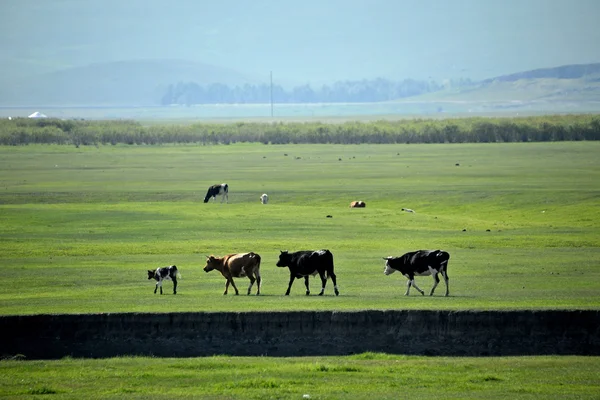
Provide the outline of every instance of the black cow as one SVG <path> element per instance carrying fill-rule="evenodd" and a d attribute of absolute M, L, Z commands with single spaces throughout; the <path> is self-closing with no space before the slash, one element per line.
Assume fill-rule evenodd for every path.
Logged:
<path fill-rule="evenodd" d="M 414 280 L 414 276 L 427 276 L 432 275 L 434 280 L 434 284 L 430 292 L 431 297 L 440 280 L 437 274 L 441 273 L 445 281 L 446 287 L 446 291 L 445 296 L 449 296 L 449 278 L 447 272 L 447 267 L 450 256 L 449 253 L 441 250 L 417 250 L 419 251 L 409 252 L 399 257 L 385 257 L 386 263 L 384 274 L 389 275 L 396 271 L 399 271 L 408 278 L 406 295 L 409 295 L 411 285 L 415 287 L 423 296 L 425 292 L 417 286 Z"/>
<path fill-rule="evenodd" d="M 330 277 L 334 285 L 335 296 L 339 295 L 334 268 L 333 256 L 330 251 L 325 249 L 316 251 L 301 251 L 290 253 L 287 251 L 280 251 L 279 259 L 275 266 L 279 267 L 288 267 L 290 272 L 290 278 L 288 288 L 285 295 L 289 295 L 294 279 L 299 279 L 305 277 L 306 295 L 310 295 L 309 284 L 309 275 L 314 275 L 319 274 L 322 282 L 322 287 L 319 296 L 323 295 L 328 277 Z"/>
<path fill-rule="evenodd" d="M 163 295 L 162 284 L 163 280 L 173 280 L 173 294 L 176 294 L 177 284 L 177 279 L 181 279 L 181 275 L 175 265 L 173 265 L 166 267 L 160 267 L 153 271 L 148 269 L 148 279 L 156 279 L 156 286 L 153 292 L 156 294 L 158 288 L 160 287 L 160 294 Z"/>
<path fill-rule="evenodd" d="M 225 199 L 228 204 L 228 184 L 224 183 L 220 184 L 218 184 L 210 186 L 205 197 L 204 202 L 205 204 L 209 201 L 211 197 L 216 200 L 216 196 L 218 195 L 222 195 L 221 204 Z"/>

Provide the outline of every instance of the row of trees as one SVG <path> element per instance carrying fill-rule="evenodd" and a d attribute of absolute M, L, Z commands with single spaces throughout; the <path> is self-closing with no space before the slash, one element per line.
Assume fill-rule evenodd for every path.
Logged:
<path fill-rule="evenodd" d="M 49 119 L 38 120 L 23 118 L 0 121 L 0 145 L 56 144 L 77 146 L 84 145 L 128 144 L 133 145 L 186 144 L 228 144 L 238 142 L 253 142 L 267 144 L 313 143 L 351 144 L 372 143 L 386 144 L 397 143 L 451 143 L 520 142 L 600 140 L 600 116 L 583 115 L 513 118 L 473 118 L 440 120 L 434 119 L 424 119 L 389 121 L 332 123 L 326 124 L 317 122 L 297 123 L 250 123 L 212 124 L 145 126 L 133 121 L 84 121 Z"/>
<path fill-rule="evenodd" d="M 237 104 L 260 103 L 270 103 L 272 94 L 273 101 L 279 103 L 323 103 L 356 102 L 375 102 L 392 100 L 440 90 L 442 86 L 432 81 L 420 81 L 409 79 L 398 82 L 380 78 L 373 80 L 350 81 L 338 82 L 330 86 L 325 85 L 314 90 L 309 84 L 295 87 L 290 90 L 286 90 L 280 85 L 271 86 L 267 84 L 238 86 L 232 87 L 220 83 L 216 83 L 205 86 L 192 82 L 187 83 L 181 82 L 174 85 L 169 85 L 161 100 L 161 105 L 178 104 L 219 104 L 232 103 Z"/>

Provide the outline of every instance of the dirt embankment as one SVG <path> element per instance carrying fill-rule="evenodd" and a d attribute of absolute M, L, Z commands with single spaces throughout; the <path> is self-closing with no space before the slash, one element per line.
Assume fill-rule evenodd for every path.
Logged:
<path fill-rule="evenodd" d="M 589 310 L 575 311 L 372 311 L 353 312 L 318 311 L 314 312 L 177 313 L 161 314 L 132 313 L 110 314 L 0 316 L 0 356 L 7 357 L 22 355 L 27 359 L 52 359 L 66 356 L 97 358 L 127 355 L 149 355 L 165 357 L 188 357 L 221 354 L 245 356 L 261 356 L 346 355 L 370 351 L 397 354 L 469 356 L 543 355 L 547 354 L 600 355 L 600 311 Z"/>

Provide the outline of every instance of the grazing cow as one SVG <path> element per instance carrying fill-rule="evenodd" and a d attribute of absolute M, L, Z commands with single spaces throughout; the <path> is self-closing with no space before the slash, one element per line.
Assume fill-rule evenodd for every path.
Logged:
<path fill-rule="evenodd" d="M 280 251 L 279 259 L 275 266 L 280 267 L 288 267 L 290 272 L 290 278 L 288 288 L 285 295 L 289 295 L 294 279 L 299 279 L 304 276 L 306 291 L 306 295 L 310 295 L 309 284 L 309 275 L 314 275 L 319 274 L 322 282 L 322 287 L 319 296 L 323 295 L 328 277 L 330 277 L 334 285 L 335 296 L 339 295 L 334 268 L 333 256 L 330 251 L 325 249 L 317 251 L 300 251 L 292 253 L 285 251 Z"/>
<path fill-rule="evenodd" d="M 218 184 L 210 186 L 205 197 L 204 202 L 205 204 L 209 201 L 211 197 L 216 201 L 216 196 L 218 195 L 222 195 L 221 204 L 225 199 L 228 204 L 228 184 L 224 183 L 220 184 Z"/>
<path fill-rule="evenodd" d="M 261 258 L 257 253 L 250 252 L 246 253 L 231 254 L 220 258 L 212 256 L 207 256 L 207 262 L 203 271 L 208 272 L 215 269 L 219 271 L 227 279 L 224 295 L 227 295 L 230 283 L 235 290 L 237 296 L 239 292 L 233 280 L 234 277 L 248 277 L 251 281 L 246 294 L 250 295 L 252 287 L 255 281 L 257 282 L 257 295 L 260 295 L 261 282 L 260 267 Z"/>
<path fill-rule="evenodd" d="M 160 267 L 153 271 L 148 269 L 148 279 L 156 279 L 156 285 L 154 290 L 154 294 L 156 294 L 158 288 L 160 287 L 160 294 L 163 294 L 162 284 L 163 280 L 172 280 L 173 284 L 173 294 L 177 294 L 177 279 L 181 279 L 181 275 L 175 265 L 173 265 L 166 267 Z"/>
<path fill-rule="evenodd" d="M 384 274 L 389 275 L 399 270 L 404 276 L 408 278 L 406 294 L 408 297 L 411 285 L 415 287 L 423 296 L 425 292 L 417 286 L 414 280 L 414 276 L 427 276 L 432 275 L 434 280 L 434 284 L 430 292 L 431 297 L 439 282 L 438 274 L 441 273 L 445 281 L 446 287 L 445 297 L 449 295 L 449 278 L 447 272 L 447 267 L 450 256 L 449 253 L 441 250 L 417 250 L 419 251 L 409 252 L 399 257 L 383 257 L 386 262 Z"/>
<path fill-rule="evenodd" d="M 262 204 L 267 204 L 268 202 L 268 195 L 265 193 L 260 196 L 260 200 Z"/>
<path fill-rule="evenodd" d="M 350 208 L 364 208 L 366 207 L 366 203 L 363 201 L 354 201 L 350 203 Z"/>

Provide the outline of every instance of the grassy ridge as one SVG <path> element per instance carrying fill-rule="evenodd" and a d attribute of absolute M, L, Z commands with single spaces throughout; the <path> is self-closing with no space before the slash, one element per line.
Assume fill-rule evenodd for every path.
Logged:
<path fill-rule="evenodd" d="M 131 398 L 156 399 L 160 398 L 253 399 L 300 399 L 307 394 L 312 399 L 369 399 L 376 395 L 378 399 L 417 398 L 456 398 L 517 399 L 543 398 L 580 399 L 596 398 L 600 387 L 600 357 L 574 357 L 466 358 L 388 356 L 379 354 L 366 353 L 354 356 L 342 357 L 269 358 L 217 357 L 182 359 L 120 358 L 105 360 L 86 360 L 66 359 L 58 361 L 0 361 L 0 395 L 12 398 L 29 398 L 33 395 L 49 395 L 53 398 Z"/>
<path fill-rule="evenodd" d="M 239 144 L 229 146 L 95 147 L 36 146 L 0 148 L 0 258 L 2 271 L 11 274 L 11 282 L 0 294 L 1 314 L 152 311 L 219 311 L 399 308 L 408 309 L 461 309 L 598 308 L 600 304 L 600 213 L 597 206 L 600 193 L 599 143 L 593 142 L 569 143 L 437 145 L 305 145 L 271 146 Z M 404 296 L 405 279 L 398 275 L 384 277 L 382 257 L 421 248 L 442 248 L 450 252 L 451 298 Z M 288 279 L 287 270 L 274 267 L 280 249 L 296 250 L 328 247 L 334 254 L 341 296 L 333 299 L 331 286 L 324 297 L 305 297 L 302 282 L 295 282 L 290 298 L 283 297 Z M 201 269 L 208 254 L 220 255 L 240 251 L 255 251 L 262 255 L 263 297 L 223 296 L 224 279 L 215 272 L 206 275 Z M 145 269 L 176 263 L 183 274 L 178 295 L 152 296 L 153 284 L 145 279 Z M 201 204 L 207 186 L 224 180 L 231 186 L 230 205 Z M 366 209 L 348 209 L 348 202 L 359 199 L 367 201 Z M 270 195 L 271 203 L 263 207 L 257 198 L 264 192 Z M 431 277 L 416 279 L 425 291 L 431 286 Z M 244 294 L 248 280 L 236 279 L 240 291 Z M 418 211 L 414 215 L 400 211 L 404 206 Z M 312 291 L 317 293 L 318 283 L 312 282 Z"/>

